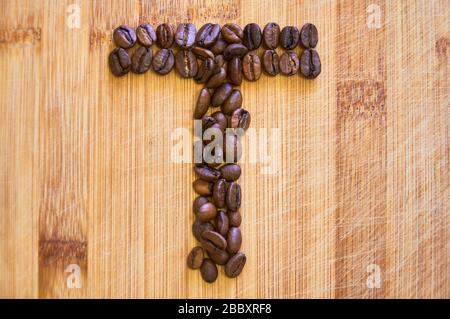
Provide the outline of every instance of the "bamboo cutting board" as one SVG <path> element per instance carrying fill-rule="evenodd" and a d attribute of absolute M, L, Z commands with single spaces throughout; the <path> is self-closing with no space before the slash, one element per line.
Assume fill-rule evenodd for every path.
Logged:
<path fill-rule="evenodd" d="M 450 297 L 450 81 L 450 7 L 447 0 L 263 1 L 88 1 L 49 1 L 0 0 L 0 297 L 53 298 L 65 297 L 280 298 L 318 298 Z M 322 61 L 322 74 L 312 82 L 297 76 L 272 78 L 264 75 L 257 83 L 243 83 L 244 107 L 252 113 L 252 125 L 257 131 L 279 129 L 280 139 L 271 161 L 244 162 L 243 167 L 243 249 L 249 258 L 243 273 L 235 280 L 227 279 L 221 269 L 217 283 L 204 284 L 198 271 L 187 270 L 185 256 L 196 243 L 191 233 L 194 172 L 190 163 L 174 163 L 171 158 L 175 128 L 193 129 L 191 114 L 201 86 L 172 74 L 161 78 L 152 72 L 115 79 L 107 68 L 112 29 L 123 23 L 135 26 L 144 21 L 152 23 L 193 21 L 198 27 L 209 21 L 220 23 L 235 22 L 239 24 L 277 22 L 282 26 L 312 22 L 320 29 L 318 50 Z M 68 288 L 68 277 L 76 275 L 82 288 Z M 275 174 L 263 171 L 271 163 L 277 163 Z"/>

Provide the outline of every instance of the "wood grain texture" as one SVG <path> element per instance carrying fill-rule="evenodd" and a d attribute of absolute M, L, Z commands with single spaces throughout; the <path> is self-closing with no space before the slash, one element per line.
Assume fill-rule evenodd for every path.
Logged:
<path fill-rule="evenodd" d="M 0 265 L 0 297 L 51 298 L 71 297 L 126 298 L 316 298 L 450 297 L 450 8 L 445 0 L 390 1 L 386 0 L 326 1 L 217 1 L 52 1 L 0 0 Z M 243 274 L 235 280 L 226 279 L 222 269 L 216 284 L 204 284 L 198 272 L 187 269 L 184 258 L 196 242 L 191 233 L 193 164 L 171 162 L 172 134 L 176 128 L 194 129 L 191 115 L 200 86 L 173 73 L 161 78 L 153 73 L 114 78 L 107 68 L 112 29 L 123 22 L 135 26 L 144 20 L 156 25 L 163 22 L 192 22 L 199 26 L 208 21 L 264 24 L 273 20 L 284 26 L 312 22 L 318 27 L 322 74 L 312 82 L 297 76 L 272 78 L 264 75 L 257 83 L 243 83 L 244 107 L 251 112 L 253 128 L 279 128 L 280 142 L 273 161 L 277 160 L 277 174 L 264 174 L 265 161 L 243 163 L 243 249 L 249 258 Z M 80 265 L 82 288 L 67 289 L 68 264 Z M 74 3 L 80 5 L 81 28 L 67 27 L 67 6 Z M 371 289 L 367 286 L 371 264 L 380 268 L 380 288 Z M 380 29 L 367 24 L 374 4 L 381 10 Z"/>

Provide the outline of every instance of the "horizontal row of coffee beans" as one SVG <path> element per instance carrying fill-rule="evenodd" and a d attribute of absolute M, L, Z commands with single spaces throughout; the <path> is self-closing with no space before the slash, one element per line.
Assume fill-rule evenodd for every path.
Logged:
<path fill-rule="evenodd" d="M 174 67 L 183 78 L 192 78 L 199 83 L 207 83 L 207 87 L 216 87 L 228 77 L 231 84 L 240 85 L 243 77 L 249 81 L 255 81 L 259 79 L 263 70 L 269 75 L 274 76 L 280 73 L 284 75 L 292 75 L 299 73 L 308 78 L 315 78 L 321 73 L 321 64 L 319 55 L 315 49 L 318 42 L 318 33 L 316 28 L 313 24 L 307 23 L 300 30 L 294 26 L 287 26 L 282 29 L 275 23 L 268 23 L 262 31 L 258 24 L 250 23 L 242 29 L 239 25 L 232 23 L 226 24 L 222 27 L 218 24 L 207 23 L 197 30 L 193 23 L 180 23 L 176 29 L 172 24 L 165 23 L 160 25 L 155 30 L 151 24 L 141 24 L 135 29 L 129 26 L 121 25 L 113 31 L 113 39 L 117 47 L 109 54 L 109 65 L 113 75 L 122 76 L 131 71 L 138 74 L 142 74 L 152 69 L 160 75 L 168 74 Z M 261 59 L 254 51 L 262 45 L 267 49 L 263 53 Z M 305 48 L 300 56 L 293 50 L 298 46 Z M 161 48 L 155 55 L 151 46 L 155 43 Z M 286 51 L 279 56 L 276 50 L 279 45 Z M 138 47 L 132 54 L 127 50 L 133 47 L 138 42 Z M 203 62 L 198 64 L 198 58 Z M 178 51 L 174 52 L 175 47 Z"/>
<path fill-rule="evenodd" d="M 305 24 L 300 31 L 294 26 L 288 26 L 281 29 L 277 23 L 268 23 L 262 31 L 256 23 L 250 23 L 242 29 L 238 24 L 228 23 L 222 27 L 217 24 L 207 23 L 197 31 L 195 25 L 188 23 L 181 24 L 175 29 L 171 24 L 163 23 L 155 29 L 149 24 L 142 24 L 136 29 L 123 25 L 114 30 L 113 39 L 117 47 L 109 54 L 109 65 L 113 75 L 122 76 L 131 71 L 140 74 L 152 69 L 160 75 L 168 74 L 174 67 L 183 78 L 193 78 L 196 82 L 204 85 L 198 97 L 193 116 L 202 123 L 202 134 L 200 142 L 202 153 L 202 163 L 195 165 L 194 170 L 197 177 L 193 184 L 194 191 L 198 194 L 193 204 L 195 220 L 192 226 L 193 235 L 200 244 L 192 249 L 187 258 L 187 266 L 193 269 L 200 269 L 201 277 L 208 283 L 214 282 L 218 276 L 218 265 L 224 265 L 226 277 L 235 278 L 242 272 L 246 262 L 246 255 L 241 251 L 242 239 L 240 227 L 242 221 L 241 208 L 241 189 L 238 180 L 241 175 L 241 168 L 238 163 L 239 159 L 240 140 L 235 134 L 228 135 L 228 130 L 245 132 L 249 127 L 251 119 L 250 113 L 242 107 L 243 99 L 242 93 L 236 87 L 241 85 L 243 78 L 250 81 L 259 80 L 263 69 L 268 75 L 274 76 L 280 73 L 286 75 L 302 74 L 306 78 L 315 78 L 321 73 L 321 62 L 317 52 L 318 32 L 313 24 Z M 203 140 L 203 134 L 208 128 L 213 128 L 223 135 L 225 141 L 221 150 L 216 152 L 213 161 L 204 157 L 203 150 L 212 140 Z M 266 48 L 261 59 L 255 52 L 262 44 Z M 305 48 L 299 57 L 294 50 L 298 45 Z M 154 56 L 151 47 L 155 43 L 161 48 Z M 280 45 L 285 51 L 280 57 L 275 49 Z M 136 43 L 140 43 L 130 58 L 129 51 Z M 233 150 L 231 159 L 224 157 L 228 149 Z"/>

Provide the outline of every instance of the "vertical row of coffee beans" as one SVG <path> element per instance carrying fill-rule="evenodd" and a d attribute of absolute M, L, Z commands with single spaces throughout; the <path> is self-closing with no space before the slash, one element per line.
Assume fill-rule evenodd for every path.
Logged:
<path fill-rule="evenodd" d="M 228 23 L 221 27 L 219 24 L 207 23 L 198 30 L 193 23 L 180 23 L 176 29 L 172 24 L 163 23 L 155 29 L 149 24 L 141 24 L 136 29 L 123 25 L 114 30 L 113 39 L 117 47 L 109 54 L 109 65 L 113 75 L 122 76 L 131 71 L 140 75 L 151 69 L 161 75 L 168 74 L 174 67 L 182 78 L 193 78 L 195 82 L 203 85 L 197 100 L 193 117 L 201 123 L 199 146 L 195 150 L 201 152 L 200 161 L 195 164 L 194 170 L 197 177 L 193 184 L 194 190 L 198 194 L 193 203 L 195 218 L 192 228 L 193 234 L 200 244 L 192 249 L 187 258 L 187 265 L 193 269 L 200 269 L 202 278 L 207 282 L 214 282 L 218 276 L 218 265 L 224 265 L 226 276 L 233 278 L 241 274 L 246 262 L 246 255 L 240 250 L 242 242 L 241 226 L 241 186 L 237 183 L 242 171 L 239 163 L 241 146 L 239 137 L 248 129 L 251 119 L 250 113 L 242 107 L 244 97 L 238 88 L 244 79 L 248 81 L 255 81 L 259 79 L 263 71 L 270 76 L 281 74 L 289 76 L 299 73 L 309 79 L 317 77 L 321 71 L 320 57 L 315 49 L 318 41 L 318 31 L 312 23 L 305 24 L 300 30 L 294 26 L 287 26 L 282 29 L 275 23 L 268 23 L 262 31 L 257 23 L 250 23 L 242 29 L 238 24 Z M 215 144 L 209 157 L 205 151 L 214 140 L 213 136 L 221 136 L 223 143 Z M 153 42 L 161 48 L 155 55 L 152 50 Z M 264 49 L 261 59 L 256 50 L 262 45 Z M 131 55 L 129 51 L 136 43 L 140 43 Z M 303 49 L 300 56 L 293 50 L 298 47 Z M 280 45 L 284 53 L 279 56 L 277 49 Z M 212 130 L 212 134 L 203 134 L 208 130 Z"/>

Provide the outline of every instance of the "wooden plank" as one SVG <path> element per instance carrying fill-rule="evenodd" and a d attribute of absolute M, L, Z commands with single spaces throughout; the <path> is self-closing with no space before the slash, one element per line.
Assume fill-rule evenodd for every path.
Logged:
<path fill-rule="evenodd" d="M 406 3 L 381 0 L 276 2 L 227 0 L 161 1 L 79 1 L 80 27 L 70 28 L 67 20 L 74 12 L 73 1 L 5 1 L 0 2 L 0 191 L 0 297 L 55 298 L 65 297 L 134 298 L 307 298 L 450 297 L 449 281 L 450 163 L 449 5 L 443 0 L 417 0 Z M 152 23 L 193 21 L 199 28 L 205 22 L 265 23 L 274 21 L 283 26 L 312 22 L 319 27 L 319 51 L 323 66 L 322 75 L 312 82 L 299 77 L 263 77 L 256 83 L 243 82 L 244 107 L 250 111 L 257 135 L 267 129 L 270 143 L 279 132 L 278 150 L 271 145 L 244 140 L 244 149 L 267 146 L 271 161 L 244 162 L 241 183 L 243 191 L 243 249 L 249 258 L 244 273 L 234 281 L 225 277 L 222 269 L 216 284 L 204 284 L 198 272 L 186 268 L 185 256 L 196 243 L 191 233 L 194 172 L 191 163 L 177 163 L 172 160 L 173 132 L 177 129 L 193 130 L 192 111 L 201 86 L 177 76 L 175 71 L 163 78 L 152 73 L 114 78 L 107 69 L 107 57 L 113 46 L 110 33 L 121 22 L 135 26 L 144 21 Z M 72 263 L 80 266 L 81 289 L 68 289 L 66 268 Z M 380 288 L 369 288 L 373 275 L 374 268 L 380 271 Z M 276 168 L 275 173 L 266 170 L 269 164 Z"/>

